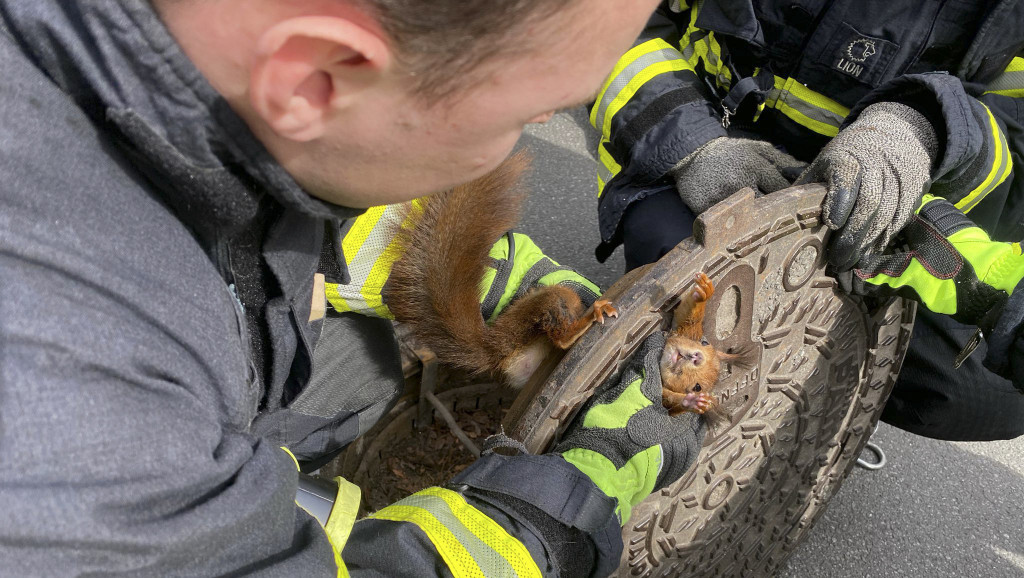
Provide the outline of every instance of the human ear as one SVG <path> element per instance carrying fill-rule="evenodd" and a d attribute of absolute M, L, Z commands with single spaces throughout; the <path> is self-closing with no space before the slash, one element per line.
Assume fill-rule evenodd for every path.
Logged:
<path fill-rule="evenodd" d="M 250 76 L 250 100 L 255 111 L 279 136 L 299 142 L 314 140 L 323 135 L 331 114 L 348 106 L 376 82 L 380 81 L 392 62 L 390 50 L 385 40 L 366 27 L 345 18 L 330 16 L 309 16 L 292 18 L 278 23 L 264 33 L 258 41 Z"/>

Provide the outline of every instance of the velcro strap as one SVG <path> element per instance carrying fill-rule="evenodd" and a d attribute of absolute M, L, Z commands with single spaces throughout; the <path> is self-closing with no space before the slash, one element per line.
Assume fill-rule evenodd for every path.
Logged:
<path fill-rule="evenodd" d="M 530 455 L 510 456 L 492 454 L 482 457 L 452 480 L 451 485 L 463 485 L 482 490 L 511 496 L 536 506 L 562 524 L 579 529 L 587 533 L 595 533 L 607 526 L 609 519 L 615 516 L 616 501 L 605 494 L 584 474 L 560 457 L 552 454 L 537 456 Z M 544 491 L 538 491 L 538 484 L 544 487 Z M 538 483 L 523 483 L 533 480 Z"/>
<path fill-rule="evenodd" d="M 670 112 L 681 106 L 690 102 L 707 100 L 702 92 L 694 86 L 688 85 L 665 93 L 658 97 L 644 108 L 644 110 L 634 117 L 616 133 L 612 146 L 619 151 L 628 151 L 653 127 L 663 121 Z"/>
<path fill-rule="evenodd" d="M 881 273 L 894 278 L 900 278 L 910 265 L 912 258 L 916 258 L 923 268 L 937 280 L 946 280 L 955 278 L 964 268 L 964 259 L 946 237 L 919 215 L 915 215 L 903 230 L 902 235 L 913 250 L 909 252 L 900 252 L 888 255 L 865 255 L 858 263 L 857 276 L 865 280 Z M 939 215 L 948 227 L 951 223 L 950 215 Z"/>
<path fill-rule="evenodd" d="M 765 69 L 760 71 L 757 75 L 743 78 L 736 82 L 722 101 L 722 105 L 725 110 L 731 114 L 735 114 L 744 101 L 750 96 L 753 95 L 757 104 L 764 102 L 767 92 L 773 88 L 774 84 L 773 75 Z"/>
<path fill-rule="evenodd" d="M 925 204 L 921 208 L 918 213 L 922 217 L 933 224 L 936 229 L 942 234 L 947 237 L 961 230 L 976 226 L 975 224 L 951 203 L 943 199 L 939 199 Z"/>

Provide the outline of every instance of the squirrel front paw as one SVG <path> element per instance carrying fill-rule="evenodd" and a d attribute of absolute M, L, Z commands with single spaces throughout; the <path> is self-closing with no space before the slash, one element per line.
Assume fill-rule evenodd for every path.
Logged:
<path fill-rule="evenodd" d="M 714 397 L 707 393 L 695 393 L 693 392 L 682 395 L 666 390 L 663 394 L 663 404 L 669 411 L 670 415 L 676 415 L 680 413 L 688 411 L 694 413 L 703 414 L 712 408 L 716 403 Z"/>
<path fill-rule="evenodd" d="M 595 321 L 604 324 L 604 316 L 607 316 L 611 318 L 618 318 L 618 310 L 613 305 L 611 301 L 604 299 L 599 299 L 593 303 L 593 316 Z"/>
<path fill-rule="evenodd" d="M 696 286 L 693 291 L 694 303 L 706 302 L 714 293 L 714 285 L 708 276 L 705 273 L 701 272 L 695 275 Z"/>

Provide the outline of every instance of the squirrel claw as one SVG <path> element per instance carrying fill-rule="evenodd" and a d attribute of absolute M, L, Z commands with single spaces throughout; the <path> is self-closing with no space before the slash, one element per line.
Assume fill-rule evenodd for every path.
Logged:
<path fill-rule="evenodd" d="M 709 277 L 704 272 L 700 272 L 695 275 L 696 286 L 693 291 L 693 295 L 696 302 L 703 302 L 708 300 L 714 293 L 714 287 Z"/>
<path fill-rule="evenodd" d="M 618 318 L 618 311 L 612 304 L 610 300 L 600 299 L 593 304 L 593 315 L 596 322 L 603 324 L 604 322 L 604 316 L 606 315 L 610 318 Z"/>
<path fill-rule="evenodd" d="M 687 393 L 679 404 L 682 406 L 696 413 L 702 414 L 711 408 L 712 402 L 711 398 L 708 394 L 702 393 Z"/>

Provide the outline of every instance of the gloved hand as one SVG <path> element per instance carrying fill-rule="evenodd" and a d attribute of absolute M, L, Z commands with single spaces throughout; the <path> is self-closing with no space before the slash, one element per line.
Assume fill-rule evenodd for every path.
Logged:
<path fill-rule="evenodd" d="M 910 218 L 929 182 L 932 165 L 938 153 L 938 141 L 935 130 L 926 117 L 912 108 L 898 103 L 883 102 L 867 106 L 857 120 L 841 131 L 819 154 L 808 169 L 797 179 L 796 184 L 826 182 L 827 192 L 823 205 L 823 220 L 829 228 L 841 231 L 832 238 L 828 254 L 829 262 L 837 272 L 851 269 L 864 252 L 881 252 L 895 234 L 900 231 Z"/>
<path fill-rule="evenodd" d="M 770 143 L 763 141 L 725 137 L 718 137 L 702 146 L 675 165 L 668 173 L 676 180 L 676 187 L 683 201 L 695 214 L 699 214 L 740 189 L 748 186 L 759 190 L 763 193 L 769 193 L 789 187 L 794 178 L 805 168 L 806 164 L 777 149 Z"/>
<path fill-rule="evenodd" d="M 950 315 L 959 322 L 978 326 L 986 333 L 994 326 L 1008 297 L 1024 276 L 1024 260 L 1020 243 L 996 242 L 948 201 L 931 195 L 924 195 L 920 205 L 901 235 L 908 247 L 885 255 L 869 255 L 860 260 L 852 272 L 838 278 L 847 291 L 863 295 L 899 295 L 919 301 L 932 311 Z"/>
<path fill-rule="evenodd" d="M 666 338 L 658 331 L 647 338 L 619 377 L 613 377 L 598 390 L 578 416 L 569 433 L 554 450 L 583 472 L 606 494 L 618 500 L 617 512 L 622 525 L 628 521 L 632 508 L 651 493 L 677 480 L 689 469 L 696 459 L 706 431 L 704 420 L 697 414 L 687 413 L 671 418 L 663 405 L 659 362 Z"/>

